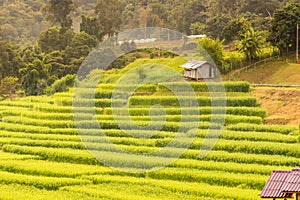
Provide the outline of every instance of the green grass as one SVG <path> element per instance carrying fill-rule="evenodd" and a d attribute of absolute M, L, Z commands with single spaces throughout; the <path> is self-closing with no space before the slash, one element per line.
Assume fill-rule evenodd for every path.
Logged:
<path fill-rule="evenodd" d="M 114 121 L 110 104 L 111 90 L 115 88 L 113 84 L 100 84 L 97 102 L 102 107 L 95 110 L 104 133 L 106 137 L 99 135 L 100 131 L 95 123 L 89 120 L 87 98 L 81 102 L 78 109 L 82 114 L 78 115 L 81 125 L 85 127 L 81 132 L 81 138 L 75 128 L 73 118 L 71 92 L 57 94 L 53 97 L 34 97 L 22 98 L 12 101 L 3 101 L 0 105 L 1 120 L 0 125 L 0 199 L 7 199 L 137 199 L 229 199 L 256 199 L 273 169 L 290 169 L 298 166 L 300 162 L 300 154 L 298 136 L 288 134 L 290 130 L 294 131 L 295 127 L 275 126 L 266 126 L 261 124 L 267 112 L 260 108 L 248 89 L 249 84 L 243 83 L 241 87 L 236 83 L 227 83 L 234 87 L 236 92 L 227 91 L 230 107 L 218 107 L 214 108 L 218 118 L 227 110 L 225 126 L 221 132 L 216 131 L 221 125 L 209 123 L 212 109 L 209 105 L 209 93 L 204 91 L 197 93 L 199 102 L 204 101 L 208 103 L 193 108 L 187 107 L 181 108 L 171 94 L 162 92 L 157 85 L 143 86 L 131 99 L 131 103 L 135 106 L 130 106 L 129 111 L 131 118 L 139 127 L 130 125 L 123 114 L 127 111 L 124 107 L 115 110 L 121 115 L 120 125 Z M 180 58 L 168 59 L 155 60 L 147 59 L 138 60 L 127 68 L 122 69 L 115 75 L 107 75 L 107 81 L 113 83 L 129 70 L 134 68 L 138 65 L 155 61 L 165 64 L 170 63 L 173 69 L 177 69 L 177 65 L 181 62 Z M 151 153 L 154 157 L 145 157 L 141 160 L 135 155 L 125 156 L 116 152 L 117 148 L 106 144 L 106 138 L 123 150 L 137 154 L 146 153 Z M 109 167 L 95 159 L 91 153 L 101 153 L 103 159 L 107 159 L 116 167 L 126 170 L 135 169 L 140 173 L 123 172 Z M 166 168 L 150 172 L 142 172 L 141 167 L 152 167 L 163 163 L 167 160 L 178 155 L 181 157 L 170 164 Z M 214 147 L 204 159 L 199 158 L 201 148 L 207 149 L 219 137 Z M 167 122 L 163 123 L 164 115 L 159 107 L 150 109 L 155 104 L 165 105 Z M 194 133 L 185 133 L 193 124 L 194 120 L 201 122 Z M 187 150 L 183 154 L 179 154 L 188 143 L 190 135 L 195 137 Z M 170 148 L 164 152 L 158 151 L 169 144 Z M 208 133 L 207 128 L 211 125 L 215 128 Z M 153 135 L 153 128 L 162 128 Z M 148 127 L 152 115 L 154 122 Z M 202 84 L 194 84 L 194 88 L 199 86 Z M 186 118 L 182 118 L 181 114 L 185 114 Z M 215 95 L 214 99 L 221 99 Z M 245 124 L 233 125 L 241 122 Z M 181 132 L 177 133 L 179 126 Z M 125 126 L 120 129 L 119 125 Z M 175 135 L 179 138 L 174 140 Z M 88 146 L 91 152 L 87 151 Z"/>
<path fill-rule="evenodd" d="M 153 83 L 154 79 L 158 82 L 164 81 L 164 77 L 163 79 L 157 79 L 158 76 L 161 71 L 161 67 L 163 66 L 167 66 L 168 70 L 164 70 L 165 74 L 176 71 L 179 73 L 183 73 L 183 69 L 180 69 L 179 66 L 180 66 L 186 62 L 186 60 L 180 57 L 176 57 L 175 58 L 171 58 L 149 59 L 139 59 L 125 67 L 126 68 L 119 69 L 115 69 L 109 70 L 105 72 L 101 75 L 100 83 L 109 83 L 109 84 L 113 83 L 117 83 L 120 78 L 125 75 L 129 80 L 126 80 L 127 83 L 138 83 L 139 77 L 139 72 L 140 66 L 143 66 L 143 73 L 147 74 L 145 75 L 147 76 L 143 78 L 143 82 L 149 83 Z"/>
<path fill-rule="evenodd" d="M 240 73 L 235 74 L 235 75 L 232 80 L 246 81 L 257 84 L 283 84 L 296 85 L 300 85 L 300 64 L 288 63 L 284 61 L 280 61 L 276 62 L 273 62 L 262 65 L 245 70 Z M 230 72 L 229 75 L 224 76 L 224 80 L 228 80 L 230 76 Z"/>

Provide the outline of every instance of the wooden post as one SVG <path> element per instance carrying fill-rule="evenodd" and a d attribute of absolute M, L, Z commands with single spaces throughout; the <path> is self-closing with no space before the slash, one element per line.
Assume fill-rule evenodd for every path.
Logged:
<path fill-rule="evenodd" d="M 299 56 L 299 25 L 297 22 L 297 30 L 296 45 L 296 61 L 298 64 Z"/>

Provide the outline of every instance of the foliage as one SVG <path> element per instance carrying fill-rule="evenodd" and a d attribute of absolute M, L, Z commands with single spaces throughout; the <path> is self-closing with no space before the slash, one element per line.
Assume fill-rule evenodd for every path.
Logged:
<path fill-rule="evenodd" d="M 240 45 L 240 47 L 239 51 L 244 53 L 249 60 L 255 59 L 260 55 L 262 51 L 262 47 L 264 43 L 264 38 L 262 37 L 262 33 L 254 30 L 251 26 L 250 29 L 245 33 L 241 35 L 242 39 Z"/>
<path fill-rule="evenodd" d="M 46 53 L 50 53 L 54 51 L 60 51 L 64 50 L 67 46 L 69 46 L 75 34 L 72 29 L 65 29 L 56 27 L 52 27 L 42 32 L 38 39 L 38 45 L 41 49 L 42 52 Z"/>
<path fill-rule="evenodd" d="M 12 99 L 16 93 L 19 79 L 15 77 L 5 77 L 5 78 L 1 80 L 0 85 L 0 96 L 5 97 L 3 98 L 8 98 Z"/>
<path fill-rule="evenodd" d="M 198 44 L 206 51 L 217 66 L 220 69 L 222 65 L 223 61 L 224 54 L 223 43 L 225 41 L 220 41 L 219 39 L 215 40 L 210 39 L 206 37 L 204 39 L 198 40 Z M 198 51 L 202 54 L 203 54 L 202 49 L 198 49 Z M 205 54 L 204 56 L 206 56 Z"/>
<path fill-rule="evenodd" d="M 101 38 L 106 35 L 110 36 L 111 37 L 119 31 L 122 23 L 121 12 L 122 12 L 121 7 L 121 1 L 118 0 L 112 1 L 98 0 L 98 1 L 95 8 L 95 12 L 98 26 L 101 28 L 102 32 L 100 36 L 100 38 Z"/>
<path fill-rule="evenodd" d="M 7 76 L 14 76 L 19 77 L 19 68 L 21 63 L 21 59 L 19 53 L 19 49 L 12 43 L 5 41 L 1 41 L 0 39 L 0 79 L 1 79 Z"/>
<path fill-rule="evenodd" d="M 72 25 L 72 20 L 70 16 L 70 13 L 75 10 L 75 5 L 73 1 L 74 0 L 51 0 L 46 3 L 46 4 L 42 9 L 42 10 L 46 15 L 46 19 L 53 25 L 57 24 L 56 23 L 60 24 L 61 27 L 65 29 L 66 28 L 70 28 Z"/>
<path fill-rule="evenodd" d="M 250 25 L 247 19 L 243 17 L 242 18 L 234 19 L 230 21 L 228 25 L 224 28 L 223 33 L 226 42 L 230 42 L 239 39 L 241 39 L 241 35 L 243 34 L 249 29 Z"/>
<path fill-rule="evenodd" d="M 88 34 L 92 36 L 95 36 L 99 41 L 103 41 L 102 40 L 104 34 L 101 28 L 97 22 L 97 19 L 95 17 L 85 16 L 87 15 L 82 15 L 82 21 L 80 25 L 80 31 L 86 32 Z"/>
<path fill-rule="evenodd" d="M 76 75 L 68 75 L 60 79 L 55 81 L 51 86 L 49 86 L 45 89 L 46 91 L 45 93 L 48 95 L 52 95 L 58 92 L 61 92 L 68 91 L 69 88 L 73 87 L 75 81 Z"/>
<path fill-rule="evenodd" d="M 21 83 L 23 87 L 25 90 L 25 94 L 28 95 L 39 95 L 44 94 L 44 88 L 48 85 L 48 81 L 52 81 L 49 78 L 49 72 L 51 68 L 51 65 L 43 63 L 43 61 L 36 59 L 31 63 L 26 65 L 24 68 L 20 69 L 20 74 L 22 75 L 21 79 Z"/>
<path fill-rule="evenodd" d="M 223 72 L 226 73 L 236 69 L 240 68 L 246 60 L 245 54 L 240 52 L 225 52 L 224 55 Z"/>
<path fill-rule="evenodd" d="M 290 3 L 292 4 L 288 4 L 283 8 L 281 8 L 275 11 L 274 16 L 272 20 L 272 27 L 271 31 L 270 40 L 274 46 L 276 46 L 280 49 L 281 53 L 287 52 L 296 50 L 295 49 L 296 43 L 296 25 L 300 23 L 300 4 L 298 3 Z"/>
<path fill-rule="evenodd" d="M 44 53 L 49 53 L 53 51 L 61 50 L 60 32 L 58 27 L 51 27 L 51 28 L 41 33 L 41 34 L 38 40 L 38 45 Z"/>

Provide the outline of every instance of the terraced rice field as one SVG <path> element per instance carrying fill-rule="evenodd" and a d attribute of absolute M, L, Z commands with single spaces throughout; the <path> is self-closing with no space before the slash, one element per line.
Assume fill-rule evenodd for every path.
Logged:
<path fill-rule="evenodd" d="M 96 99 L 92 99 L 88 91 L 76 100 L 77 104 L 72 107 L 72 92 L 54 94 L 54 97 L 30 97 L 9 101 L 0 102 L 1 121 L 0 126 L 0 199 L 140 199 L 258 199 L 258 196 L 273 169 L 289 169 L 300 166 L 300 152 L 297 127 L 263 125 L 263 119 L 266 115 L 266 111 L 260 108 L 255 98 L 251 95 L 249 84 L 242 82 L 225 84 L 226 98 L 219 97 L 217 88 L 212 97 L 203 83 L 192 83 L 196 96 L 197 108 L 186 104 L 182 105 L 172 93 L 160 85 L 143 85 L 129 98 L 129 111 L 121 106 L 113 111 L 111 107 L 112 102 L 118 104 L 123 102 L 115 98 L 112 100 L 114 85 L 100 85 L 95 94 Z M 188 149 L 177 159 L 166 167 L 158 170 L 135 173 L 114 169 L 104 165 L 90 153 L 94 151 L 100 152 L 112 161 L 115 167 L 140 169 L 142 163 L 126 162 L 115 155 L 116 151 L 106 144 L 107 139 L 117 147 L 129 152 L 139 154 L 151 153 L 159 158 L 176 156 L 188 143 L 182 136 L 188 135 L 188 131 L 197 121 L 197 126 Z M 205 158 L 199 157 L 200 149 L 210 146 L 208 141 L 217 141 Z M 95 109 L 97 124 L 91 122 L 88 107 L 91 102 L 96 105 Z M 213 102 L 226 101 L 227 106 L 211 107 Z M 155 166 L 158 161 L 153 158 L 145 161 L 146 165 Z M 180 98 L 189 103 L 191 97 L 182 93 Z M 169 152 L 165 154 L 159 151 L 170 144 Z M 130 114 L 133 124 L 128 123 L 125 113 Z M 159 107 L 149 108 L 157 104 L 164 106 L 164 111 Z M 75 117 L 77 122 L 74 122 L 74 109 L 78 112 Z M 118 113 L 118 122 L 114 117 L 113 113 Z M 78 136 L 78 121 L 81 129 Z M 152 130 L 158 130 L 154 136 Z M 178 135 L 176 142 L 171 142 Z M 99 124 L 103 130 L 98 130 Z M 222 114 L 227 113 L 225 119 Z M 168 83 L 175 85 L 180 83 Z"/>

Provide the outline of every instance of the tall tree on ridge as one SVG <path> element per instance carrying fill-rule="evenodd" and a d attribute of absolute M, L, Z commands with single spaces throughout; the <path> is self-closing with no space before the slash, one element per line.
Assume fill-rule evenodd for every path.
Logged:
<path fill-rule="evenodd" d="M 74 0 L 49 0 L 45 6 L 41 9 L 46 13 L 46 18 L 52 25 L 56 25 L 54 24 L 58 23 L 60 24 L 62 28 L 66 28 L 67 29 L 71 27 L 72 25 L 72 20 L 70 16 L 71 12 L 75 10 L 75 5 L 73 1 Z"/>
<path fill-rule="evenodd" d="M 99 25 L 103 31 L 102 36 L 109 35 L 107 36 L 111 37 L 119 31 L 121 27 L 122 23 L 122 18 L 121 20 L 122 12 L 122 5 L 120 1 L 119 0 L 109 1 L 103 0 L 99 0 L 97 3 L 95 10 L 96 18 Z"/>

